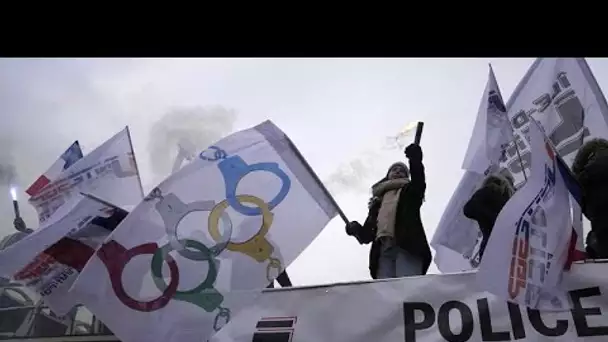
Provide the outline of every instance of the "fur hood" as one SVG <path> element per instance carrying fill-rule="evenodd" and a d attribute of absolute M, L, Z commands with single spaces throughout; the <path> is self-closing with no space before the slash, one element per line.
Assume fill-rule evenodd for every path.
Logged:
<path fill-rule="evenodd" d="M 515 191 L 514 185 L 514 181 L 511 175 L 504 175 L 499 173 L 491 174 L 485 178 L 482 184 L 482 187 L 493 187 L 497 188 L 500 192 L 505 194 L 509 197 L 512 196 Z"/>
<path fill-rule="evenodd" d="M 589 141 L 582 146 L 579 150 L 576 156 L 572 166 L 572 170 L 576 177 L 579 177 L 591 160 L 599 153 L 608 155 L 608 140 L 600 138 L 596 138 Z"/>

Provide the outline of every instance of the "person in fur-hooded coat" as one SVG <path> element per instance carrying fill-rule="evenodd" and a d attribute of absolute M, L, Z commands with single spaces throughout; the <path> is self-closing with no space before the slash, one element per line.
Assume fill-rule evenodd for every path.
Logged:
<path fill-rule="evenodd" d="M 591 222 L 591 229 L 586 238 L 586 250 L 588 258 L 593 259 L 601 259 L 608 258 L 608 140 L 599 138 L 591 140 L 584 144 L 577 154 L 573 163 L 572 170 L 580 185 L 582 190 L 582 210 L 584 214 Z"/>
<path fill-rule="evenodd" d="M 424 169 L 422 162 L 422 151 L 419 145 L 411 144 L 405 150 L 405 154 L 409 161 L 409 168 L 402 162 L 392 164 L 384 178 L 372 186 L 372 198 L 368 204 L 369 210 L 367 218 L 362 226 L 356 220 L 346 225 L 347 234 L 356 237 L 359 242 L 363 244 L 372 243 L 369 259 L 369 266 L 371 277 L 377 279 L 422 275 L 426 274 L 431 261 L 431 253 L 421 220 L 420 209 L 423 202 L 426 187 Z"/>
<path fill-rule="evenodd" d="M 470 198 L 463 208 L 463 214 L 468 218 L 476 221 L 482 234 L 482 240 L 479 251 L 479 261 L 483 256 L 486 245 L 497 217 L 504 206 L 511 197 L 515 191 L 513 184 L 513 178 L 497 173 L 487 176 L 483 181 L 482 185 Z"/>

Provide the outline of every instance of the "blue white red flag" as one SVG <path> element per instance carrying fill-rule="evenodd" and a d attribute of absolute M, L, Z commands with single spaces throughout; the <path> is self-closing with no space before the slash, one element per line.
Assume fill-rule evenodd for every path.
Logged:
<path fill-rule="evenodd" d="M 60 157 L 52 166 L 27 188 L 26 193 L 32 197 L 36 194 L 52 181 L 56 180 L 61 173 L 83 157 L 83 154 L 77 139 Z"/>

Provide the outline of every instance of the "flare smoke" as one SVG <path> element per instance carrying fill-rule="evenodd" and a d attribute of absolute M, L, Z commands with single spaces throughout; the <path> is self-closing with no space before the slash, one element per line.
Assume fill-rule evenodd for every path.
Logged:
<path fill-rule="evenodd" d="M 10 185 L 14 182 L 16 174 L 15 169 L 15 167 L 8 161 L 4 160 L 0 160 L 0 185 Z"/>
<path fill-rule="evenodd" d="M 379 154 L 374 152 L 369 151 L 362 154 L 360 158 L 356 158 L 346 163 L 342 164 L 324 180 L 325 184 L 334 195 L 348 191 L 368 191 L 370 184 L 367 183 L 372 177 L 377 177 L 379 172 L 377 162 Z"/>
<path fill-rule="evenodd" d="M 182 108 L 171 110 L 151 126 L 148 148 L 152 170 L 156 175 L 164 177 L 170 173 L 173 162 L 178 152 L 178 144 L 187 147 L 194 148 L 199 152 L 232 132 L 237 116 L 236 111 L 219 106 L 205 107 Z"/>
<path fill-rule="evenodd" d="M 374 151 L 402 151 L 407 145 L 413 141 L 414 133 L 419 121 L 413 121 L 404 126 L 396 135 L 386 137 L 384 144 L 376 149 L 365 152 L 359 157 L 341 165 L 323 181 L 324 183 L 334 195 L 344 192 L 352 192 L 369 191 L 371 183 L 376 180 L 375 178 L 382 176 L 384 171 L 386 171 L 385 166 L 380 162 L 383 156 L 388 157 L 388 152 L 380 153 Z"/>

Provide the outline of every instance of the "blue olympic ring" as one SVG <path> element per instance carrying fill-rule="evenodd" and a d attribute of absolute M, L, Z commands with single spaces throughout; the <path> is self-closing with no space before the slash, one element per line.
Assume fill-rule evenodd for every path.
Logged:
<path fill-rule="evenodd" d="M 206 150 L 202 151 L 199 155 L 199 158 L 203 160 L 212 161 L 216 161 L 227 158 L 227 153 L 223 150 L 216 146 L 211 146 Z M 210 150 L 213 150 L 213 157 L 209 157 L 205 156 L 205 153 Z"/>
<path fill-rule="evenodd" d="M 262 210 L 258 207 L 249 207 L 241 204 L 237 197 L 236 191 L 239 181 L 248 174 L 255 171 L 266 171 L 274 174 L 281 180 L 282 184 L 281 188 L 278 193 L 268 204 L 270 211 L 283 201 L 289 192 L 291 184 L 290 178 L 284 171 L 280 169 L 277 163 L 265 162 L 248 165 L 243 159 L 238 156 L 233 156 L 223 160 L 217 164 L 224 178 L 226 193 L 226 199 L 229 205 L 235 210 L 243 215 L 252 216 L 262 215 Z"/>

